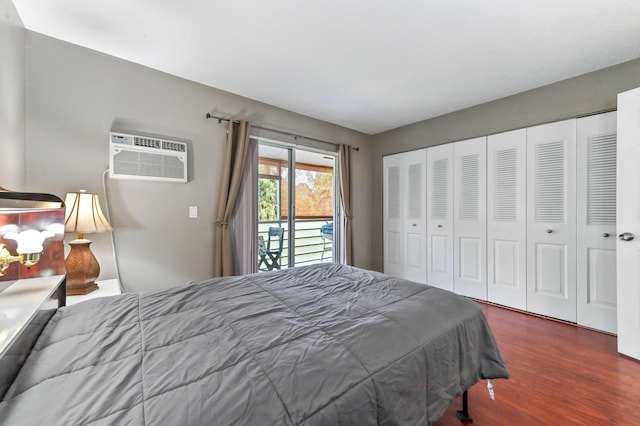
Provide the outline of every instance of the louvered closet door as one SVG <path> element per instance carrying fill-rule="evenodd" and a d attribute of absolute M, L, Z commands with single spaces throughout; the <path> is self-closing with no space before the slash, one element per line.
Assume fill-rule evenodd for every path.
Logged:
<path fill-rule="evenodd" d="M 486 260 L 486 136 L 469 140 L 453 143 L 454 163 L 454 190 L 453 194 L 454 202 L 453 218 L 454 248 L 453 264 L 454 276 L 454 291 L 459 294 L 483 300 L 487 299 Z"/>
<path fill-rule="evenodd" d="M 612 112 L 583 118 L 577 120 L 577 281 L 577 320 L 579 324 L 616 334 L 616 307 L 617 303 L 616 282 L 616 113 Z"/>
<path fill-rule="evenodd" d="M 527 311 L 569 321 L 576 322 L 576 188 L 575 181 L 576 119 L 527 128 L 527 223 Z"/>
<path fill-rule="evenodd" d="M 453 291 L 453 196 L 453 144 L 445 144 L 427 149 L 427 257 L 427 263 L 428 283 L 434 286 Z"/>
<path fill-rule="evenodd" d="M 404 157 L 400 155 L 383 156 L 383 167 L 384 171 L 383 186 L 383 205 L 384 209 L 383 226 L 384 266 L 384 272 L 393 276 L 402 277 L 404 268 L 403 255 L 403 250 L 404 244 L 402 240 L 403 226 L 403 218 L 404 214 L 401 193 L 401 179 Z"/>
<path fill-rule="evenodd" d="M 406 183 L 402 186 L 404 190 L 404 218 L 403 222 L 404 228 L 403 236 L 404 246 L 404 278 L 421 283 L 427 283 L 426 227 L 426 148 L 402 154 L 404 158 Z"/>
<path fill-rule="evenodd" d="M 522 310 L 526 310 L 526 195 L 526 128 L 489 136 L 487 142 L 487 247 L 488 301 Z"/>

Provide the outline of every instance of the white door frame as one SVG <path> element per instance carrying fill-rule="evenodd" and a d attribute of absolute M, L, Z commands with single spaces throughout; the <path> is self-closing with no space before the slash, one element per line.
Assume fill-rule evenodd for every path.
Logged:
<path fill-rule="evenodd" d="M 618 94 L 617 129 L 617 174 L 616 197 L 616 226 L 618 237 L 616 246 L 617 262 L 617 314 L 618 352 L 640 360 L 640 166 L 640 88 Z M 622 240 L 627 232 L 634 239 Z"/>

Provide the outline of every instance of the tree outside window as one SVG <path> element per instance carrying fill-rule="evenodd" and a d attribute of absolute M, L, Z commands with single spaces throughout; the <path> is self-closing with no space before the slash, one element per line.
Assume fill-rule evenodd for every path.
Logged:
<path fill-rule="evenodd" d="M 333 216 L 333 167 L 311 165 L 297 162 L 295 171 L 296 187 L 296 218 L 325 218 Z M 259 194 L 259 221 L 277 221 L 288 216 L 288 170 L 285 162 L 261 157 L 259 163 L 259 172 L 260 176 L 258 188 Z"/>

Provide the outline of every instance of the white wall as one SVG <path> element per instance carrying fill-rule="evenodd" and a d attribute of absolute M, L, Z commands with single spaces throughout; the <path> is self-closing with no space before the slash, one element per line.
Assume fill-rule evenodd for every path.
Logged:
<path fill-rule="evenodd" d="M 640 59 L 638 59 L 529 91 L 403 127 L 373 136 L 372 164 L 373 170 L 372 231 L 382 233 L 382 157 L 386 155 L 461 140 L 498 133 L 506 131 L 560 120 L 616 108 L 617 93 L 640 86 Z M 374 239 L 372 250 L 372 268 L 378 270 L 383 268 L 383 247 L 381 239 Z"/>
<path fill-rule="evenodd" d="M 214 109 L 250 119 L 255 125 L 287 131 L 323 140 L 353 144 L 361 148 L 355 155 L 355 190 L 356 266 L 370 267 L 370 183 L 371 169 L 369 136 L 234 95 L 35 33 L 27 32 L 27 184 L 30 191 L 54 193 L 62 197 L 68 191 L 84 189 L 102 194 L 102 175 L 108 164 L 108 134 L 110 130 L 132 131 L 184 140 L 190 144 L 190 179 L 188 184 L 177 184 L 107 179 L 108 197 L 122 281 L 128 290 L 140 291 L 164 288 L 211 277 L 213 269 L 213 233 L 225 138 L 226 125 L 205 118 L 205 114 Z M 101 279 L 111 278 L 115 275 L 108 234 L 91 234 L 92 247 L 102 267 Z M 199 206 L 199 218 L 188 219 L 188 205 Z"/>
<path fill-rule="evenodd" d="M 25 116 L 25 95 L 24 91 L 25 83 L 25 60 L 24 43 L 26 31 L 13 4 L 10 0 L 0 0 L 0 187 L 21 191 L 25 191 L 26 181 L 26 173 Z"/>

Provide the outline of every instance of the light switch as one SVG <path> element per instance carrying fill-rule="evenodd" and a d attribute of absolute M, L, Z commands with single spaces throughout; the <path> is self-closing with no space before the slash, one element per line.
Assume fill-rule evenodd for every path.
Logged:
<path fill-rule="evenodd" d="M 189 206 L 189 218 L 197 218 L 198 216 L 198 207 L 196 206 Z"/>

